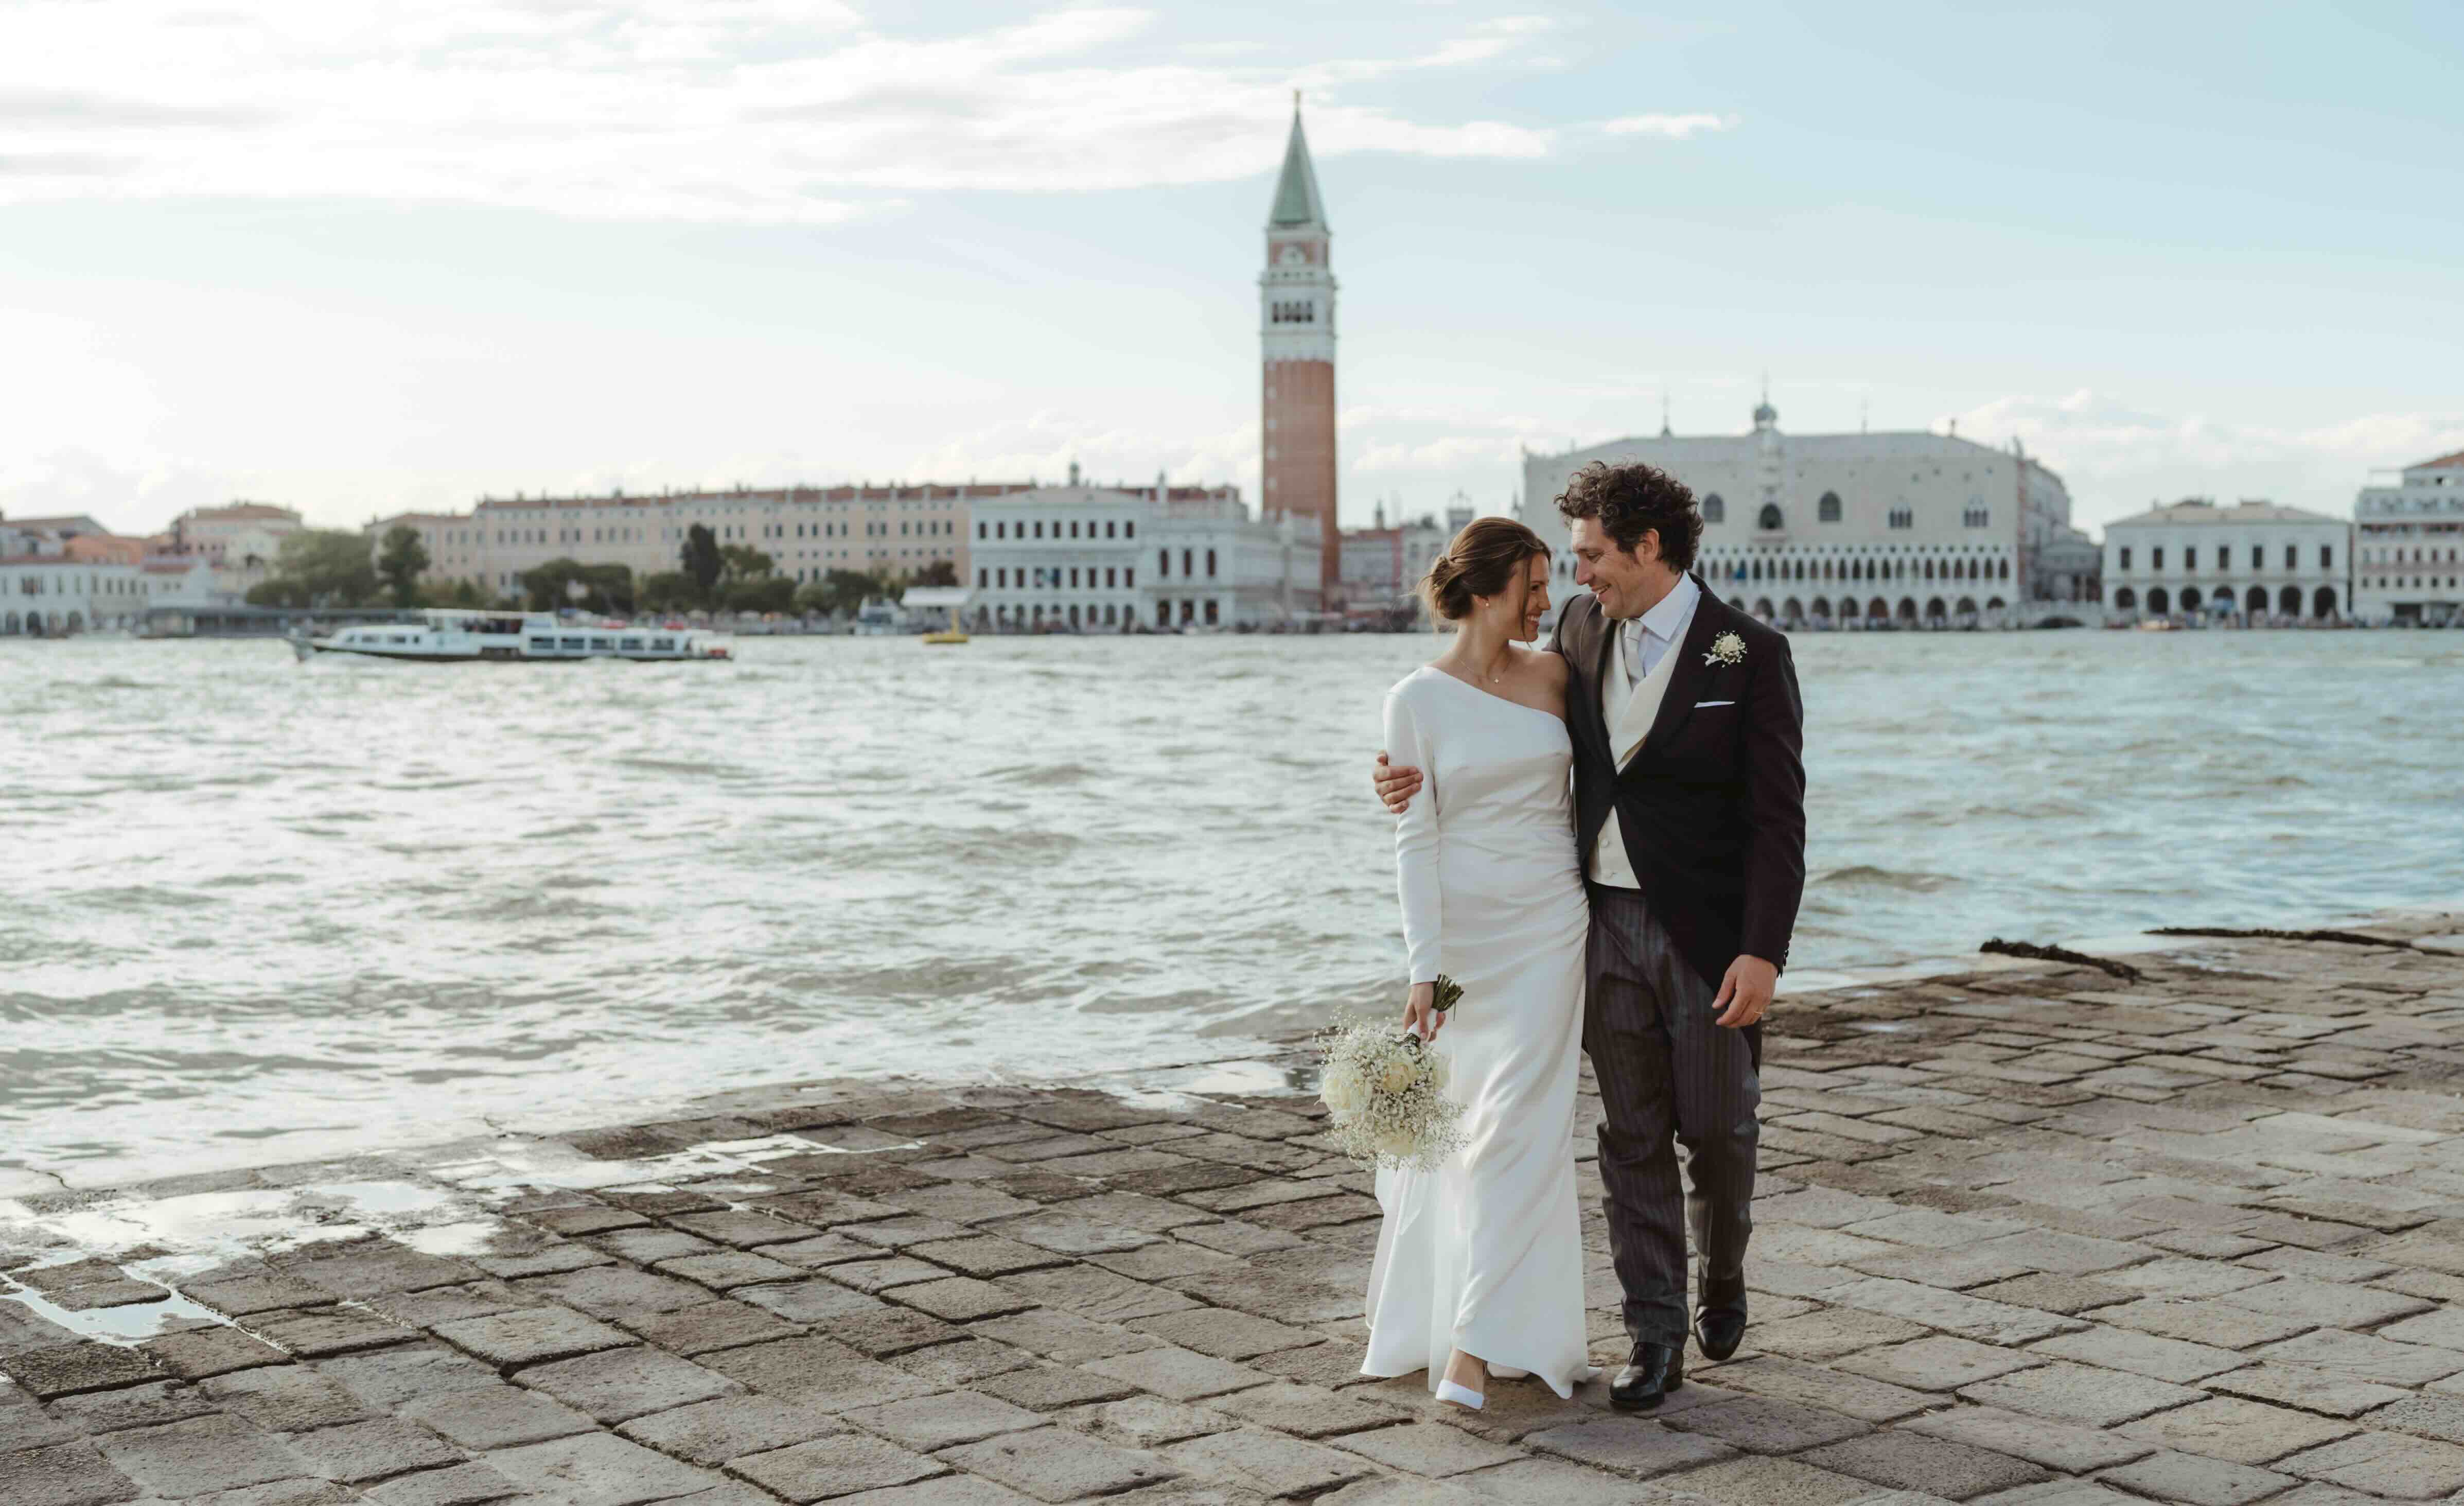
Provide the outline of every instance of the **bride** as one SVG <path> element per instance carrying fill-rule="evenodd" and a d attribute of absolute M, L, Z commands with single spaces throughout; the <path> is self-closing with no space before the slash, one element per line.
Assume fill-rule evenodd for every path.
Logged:
<path fill-rule="evenodd" d="M 1422 583 L 1424 600 L 1458 629 L 1447 651 L 1394 686 L 1384 701 L 1384 747 L 1395 764 L 1422 768 L 1427 788 L 1397 821 L 1396 856 L 1411 985 L 1403 1022 L 1450 1060 L 1450 1095 L 1463 1103 L 1467 1146 L 1434 1170 L 1380 1170 L 1376 1187 L 1384 1217 L 1369 1282 L 1364 1375 L 1391 1378 L 1425 1368 L 1439 1400 L 1479 1409 L 1488 1377 L 1538 1376 L 1562 1397 L 1590 1374 L 1573 1150 L 1588 911 L 1569 806 L 1570 740 L 1564 718 L 1568 665 L 1558 654 L 1529 648 L 1548 605 L 1548 546 L 1521 522 L 1490 516 L 1458 533 Z M 1443 1014 L 1434 1010 L 1434 981 L 1443 972 L 1464 988 L 1461 1002 Z"/>

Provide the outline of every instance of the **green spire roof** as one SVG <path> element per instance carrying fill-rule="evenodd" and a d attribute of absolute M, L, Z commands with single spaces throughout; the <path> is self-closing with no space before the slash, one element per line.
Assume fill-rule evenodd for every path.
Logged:
<path fill-rule="evenodd" d="M 1310 226 L 1327 229 L 1322 202 L 1296 102 L 1291 129 L 1269 217 L 1268 229 Z"/>

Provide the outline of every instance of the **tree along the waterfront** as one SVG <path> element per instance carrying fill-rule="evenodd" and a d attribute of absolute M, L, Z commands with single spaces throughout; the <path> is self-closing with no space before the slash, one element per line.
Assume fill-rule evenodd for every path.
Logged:
<path fill-rule="evenodd" d="M 365 535 L 350 530 L 302 529 L 283 537 L 277 549 L 274 577 L 250 589 L 246 598 L 250 605 L 295 608 L 356 607 L 371 603 L 378 593 L 379 580 Z"/>
<path fill-rule="evenodd" d="M 628 615 L 635 609 L 636 598 L 629 567 L 622 564 L 586 565 L 567 557 L 550 561 L 519 575 L 528 610 L 550 611 L 572 606 L 593 612 Z"/>
<path fill-rule="evenodd" d="M 393 593 L 396 606 L 407 608 L 419 605 L 417 580 L 429 566 L 430 557 L 418 531 L 406 524 L 397 524 L 385 535 L 379 551 L 376 568 Z"/>
<path fill-rule="evenodd" d="M 705 604 L 710 601 L 726 568 L 726 563 L 713 530 L 707 524 L 695 523 L 690 527 L 680 551 L 681 572 L 694 584 L 694 604 Z"/>

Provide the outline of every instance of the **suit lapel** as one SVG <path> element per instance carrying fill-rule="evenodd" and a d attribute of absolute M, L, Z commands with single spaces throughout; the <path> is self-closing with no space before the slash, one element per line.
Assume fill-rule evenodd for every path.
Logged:
<path fill-rule="evenodd" d="M 1705 657 L 1710 641 L 1727 627 L 1725 615 L 1729 609 L 1695 576 L 1701 595 L 1683 641 L 1672 651 L 1679 656 L 1673 675 L 1660 703 L 1651 728 L 1643 742 L 1637 760 L 1664 746 L 1691 712 L 1707 668 Z"/>
<path fill-rule="evenodd" d="M 1594 596 L 1584 624 L 1592 635 L 1591 642 L 1576 644 L 1578 669 L 1588 675 L 1588 685 L 1576 685 L 1588 708 L 1585 720 L 1596 752 L 1614 771 L 1612 735 L 1603 699 L 1612 664 L 1613 630 Z"/>

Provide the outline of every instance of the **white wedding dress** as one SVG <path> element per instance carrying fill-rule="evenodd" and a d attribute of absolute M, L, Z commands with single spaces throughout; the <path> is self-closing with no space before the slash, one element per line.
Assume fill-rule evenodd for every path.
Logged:
<path fill-rule="evenodd" d="M 1392 1377 L 1425 1369 L 1433 1391 L 1455 1349 L 1536 1375 L 1562 1396 L 1590 1375 L 1573 1149 L 1588 916 L 1570 806 L 1571 739 L 1560 718 L 1489 694 L 1433 667 L 1400 680 L 1385 698 L 1383 745 L 1393 764 L 1420 767 L 1425 784 L 1397 826 L 1398 885 L 1413 982 L 1447 974 L 1464 989 L 1435 1042 L 1451 1063 L 1450 1096 L 1464 1103 L 1467 1147 L 1432 1171 L 1379 1171 L 1375 1184 L 1384 1217 L 1368 1287 L 1366 1376 Z"/>

